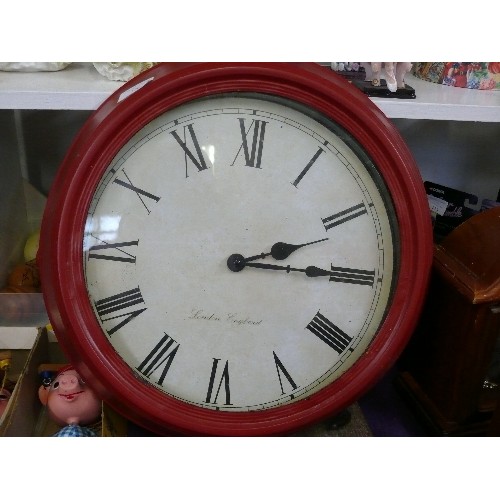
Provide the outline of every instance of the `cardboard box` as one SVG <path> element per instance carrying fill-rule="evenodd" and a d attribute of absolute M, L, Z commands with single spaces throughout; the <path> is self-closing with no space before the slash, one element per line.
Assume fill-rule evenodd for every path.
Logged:
<path fill-rule="evenodd" d="M 5 409 L 0 419 L 0 436 L 4 436 L 4 430 L 8 427 L 13 410 L 20 396 L 20 383 L 30 355 L 32 347 L 38 335 L 38 328 L 0 328 L 0 353 L 4 354 L 4 358 L 8 361 L 5 373 L 3 369 L 0 373 L 0 383 L 6 373 L 5 388 L 9 390 L 11 394 Z"/>
<path fill-rule="evenodd" d="M 40 365 L 49 364 L 66 364 L 67 362 L 54 335 L 45 328 L 40 328 L 31 350 L 22 349 L 15 367 L 19 372 L 15 390 L 10 400 L 9 405 L 0 422 L 0 436 L 11 437 L 45 437 L 52 436 L 61 428 L 48 418 L 46 409 L 40 402 L 38 396 L 38 389 L 41 383 L 39 372 Z M 104 437 L 127 436 L 127 421 L 103 403 L 101 422 L 91 427 L 97 434 Z"/>

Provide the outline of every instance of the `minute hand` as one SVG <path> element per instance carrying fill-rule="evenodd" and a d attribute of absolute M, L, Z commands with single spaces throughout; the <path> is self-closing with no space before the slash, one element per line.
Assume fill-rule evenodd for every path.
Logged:
<path fill-rule="evenodd" d="M 250 262 L 245 262 L 245 267 L 253 267 L 263 269 L 283 271 L 290 273 L 291 271 L 298 272 L 302 272 L 306 274 L 306 276 L 311 277 L 329 276 L 331 274 L 330 271 L 324 270 L 319 268 L 315 266 L 309 266 L 304 269 L 296 268 L 289 266 L 283 266 L 271 264 L 258 263 Z"/>

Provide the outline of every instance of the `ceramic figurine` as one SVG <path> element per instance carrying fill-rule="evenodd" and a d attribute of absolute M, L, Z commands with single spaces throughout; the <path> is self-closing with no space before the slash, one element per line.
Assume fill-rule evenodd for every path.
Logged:
<path fill-rule="evenodd" d="M 110 80 L 119 81 L 127 81 L 136 76 L 147 69 L 151 68 L 156 63 L 152 62 L 93 62 L 93 65 L 98 72 Z"/>
<path fill-rule="evenodd" d="M 86 426 L 96 423 L 101 415 L 101 402 L 93 391 L 87 386 L 73 366 L 69 365 L 59 371 L 54 379 L 47 385 L 42 383 L 38 392 L 40 401 L 47 407 L 50 418 L 59 425 L 64 427 L 53 436 L 60 437 L 96 437 L 95 432 Z"/>
<path fill-rule="evenodd" d="M 396 77 L 397 87 L 398 89 L 405 88 L 406 84 L 405 83 L 405 76 L 411 71 L 412 67 L 412 63 L 410 62 L 399 62 L 397 63 L 396 64 Z"/>
<path fill-rule="evenodd" d="M 332 70 L 337 71 L 358 71 L 360 67 L 360 63 L 358 62 L 331 62 L 330 65 Z"/>
<path fill-rule="evenodd" d="M 364 68 L 365 66 L 366 81 L 371 81 L 372 85 L 376 87 L 381 85 L 382 64 L 384 69 L 386 84 L 387 88 L 392 92 L 396 92 L 398 89 L 405 88 L 404 76 L 411 70 L 412 64 L 409 62 L 383 62 L 385 63 L 377 62 L 372 62 L 370 63 L 363 63 Z"/>

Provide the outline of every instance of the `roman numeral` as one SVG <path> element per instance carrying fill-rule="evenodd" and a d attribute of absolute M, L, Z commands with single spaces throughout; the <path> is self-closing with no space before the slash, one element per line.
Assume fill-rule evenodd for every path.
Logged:
<path fill-rule="evenodd" d="M 302 179 L 319 157 L 324 151 L 322 148 L 318 148 L 318 150 L 310 160 L 292 184 L 296 187 L 297 187 L 299 183 Z"/>
<path fill-rule="evenodd" d="M 128 182 L 118 179 L 114 179 L 113 183 L 123 187 L 132 191 L 137 195 L 141 203 L 150 215 L 151 211 L 146 203 L 145 198 L 158 202 L 161 198 L 135 186 L 130 179 L 123 169 L 122 172 L 126 178 Z"/>
<path fill-rule="evenodd" d="M 374 282 L 375 275 L 375 271 L 370 271 L 357 269 L 338 267 L 334 267 L 332 264 L 331 268 L 330 277 L 329 281 L 341 282 L 346 283 L 373 286 Z"/>
<path fill-rule="evenodd" d="M 186 178 L 188 177 L 188 164 L 187 159 L 189 158 L 196 167 L 198 171 L 207 170 L 207 166 L 200 146 L 197 138 L 194 131 L 192 123 L 184 127 L 184 140 L 181 139 L 176 131 L 170 132 L 171 134 L 183 150 L 185 154 L 185 158 Z M 191 151 L 187 145 L 186 128 L 188 129 L 195 151 Z"/>
<path fill-rule="evenodd" d="M 335 325 L 318 311 L 318 312 L 312 320 L 306 327 L 310 331 L 330 347 L 340 354 L 344 351 L 352 340 L 352 338 Z"/>
<path fill-rule="evenodd" d="M 212 398 L 213 389 L 214 389 L 218 366 L 220 359 L 213 358 L 213 363 L 206 398 L 205 402 L 215 404 L 217 403 L 217 399 L 223 383 L 224 383 L 225 401 L 224 405 L 231 405 L 230 398 L 229 371 L 228 362 L 226 360 L 220 379 L 216 392 L 214 397 Z"/>
<path fill-rule="evenodd" d="M 161 340 L 156 345 L 137 368 L 143 375 L 149 378 L 151 374 L 164 365 L 157 384 L 162 385 L 165 378 L 176 355 L 180 345 L 165 333 Z"/>
<path fill-rule="evenodd" d="M 241 151 L 243 150 L 244 157 L 246 166 L 257 168 L 261 168 L 262 155 L 264 143 L 265 129 L 267 122 L 260 120 L 252 120 L 252 122 L 247 130 L 245 130 L 245 119 L 241 118 L 238 118 L 240 127 L 240 131 L 242 139 L 242 143 L 231 165 L 232 167 L 234 165 Z M 249 147 L 248 136 L 253 127 L 253 134 L 250 149 Z"/>
<path fill-rule="evenodd" d="M 296 390 L 298 387 L 288 372 L 285 368 L 283 364 L 274 351 L 273 350 L 273 355 L 276 368 L 280 385 L 281 390 L 281 394 L 284 396 L 285 392 L 283 388 L 283 384 L 281 375 L 283 374 L 286 379 L 291 386 L 293 390 Z"/>
<path fill-rule="evenodd" d="M 136 256 L 128 251 L 123 250 L 123 247 L 129 247 L 138 246 L 139 240 L 133 240 L 133 241 L 114 243 L 104 243 L 99 245 L 95 245 L 89 248 L 88 254 L 88 258 L 116 261 L 117 262 L 136 263 Z"/>
<path fill-rule="evenodd" d="M 95 304 L 96 310 L 102 322 L 109 321 L 118 318 L 125 318 L 115 326 L 106 332 L 110 335 L 110 336 L 129 322 L 147 309 L 148 308 L 136 309 L 132 310 L 131 307 L 144 302 L 139 287 L 96 301 Z M 119 312 L 122 314 L 114 314 Z"/>
<path fill-rule="evenodd" d="M 327 231 L 332 228 L 367 213 L 364 203 L 359 204 L 333 215 L 326 218 L 322 219 L 322 221 Z"/>

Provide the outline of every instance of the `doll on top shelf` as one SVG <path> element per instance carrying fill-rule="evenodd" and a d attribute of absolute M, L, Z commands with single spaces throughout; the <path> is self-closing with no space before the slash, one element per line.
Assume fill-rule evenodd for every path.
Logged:
<path fill-rule="evenodd" d="M 405 77 L 410 71 L 412 67 L 412 63 L 408 62 L 365 62 L 360 64 L 365 68 L 365 77 L 364 81 L 354 80 L 353 83 L 368 96 L 375 97 L 415 98 L 415 93 L 414 89 L 405 83 Z"/>

